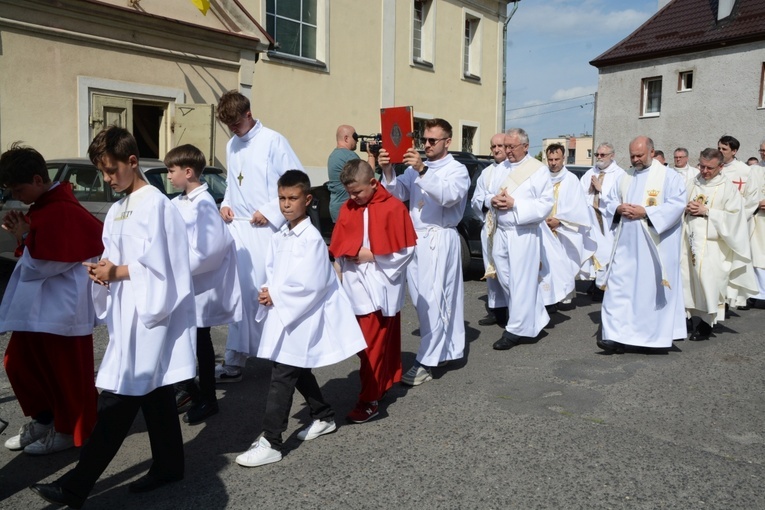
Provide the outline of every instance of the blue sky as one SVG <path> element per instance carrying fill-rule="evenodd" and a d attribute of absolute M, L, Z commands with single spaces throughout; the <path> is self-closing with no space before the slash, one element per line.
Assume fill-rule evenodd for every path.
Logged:
<path fill-rule="evenodd" d="M 593 94 L 597 91 L 598 71 L 588 63 L 628 35 L 658 11 L 658 0 L 522 0 L 508 26 L 507 127 L 522 127 L 530 134 L 530 154 L 535 154 L 541 149 L 542 139 L 567 134 L 572 135 L 593 134 Z"/>

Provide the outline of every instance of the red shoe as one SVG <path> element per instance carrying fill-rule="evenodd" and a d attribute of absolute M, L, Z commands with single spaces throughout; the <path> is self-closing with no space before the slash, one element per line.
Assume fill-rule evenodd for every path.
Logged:
<path fill-rule="evenodd" d="M 371 402 L 367 402 L 359 401 L 351 412 L 346 416 L 346 420 L 355 423 L 364 423 L 378 415 L 378 405 L 377 401 Z"/>

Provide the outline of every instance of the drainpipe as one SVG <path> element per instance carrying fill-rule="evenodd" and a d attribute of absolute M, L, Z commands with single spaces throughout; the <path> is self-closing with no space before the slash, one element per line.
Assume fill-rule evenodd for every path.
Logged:
<path fill-rule="evenodd" d="M 507 93 L 506 89 L 507 85 L 507 35 L 508 25 L 517 10 L 519 0 L 512 0 L 513 6 L 512 10 L 505 21 L 503 27 L 503 47 L 502 51 L 503 53 L 502 74 L 503 78 L 502 83 L 502 132 L 504 132 L 506 128 L 506 113 Z"/>

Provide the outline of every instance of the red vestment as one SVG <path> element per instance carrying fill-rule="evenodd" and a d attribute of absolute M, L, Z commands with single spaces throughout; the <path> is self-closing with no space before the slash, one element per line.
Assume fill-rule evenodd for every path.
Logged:
<path fill-rule="evenodd" d="M 24 415 L 33 417 L 48 411 L 53 413 L 55 430 L 60 433 L 74 435 L 74 445 L 80 446 L 89 436 L 96 421 L 97 392 L 94 381 L 93 335 L 64 336 L 47 333 L 15 331 L 11 336 L 4 358 L 5 370 Z M 30 208 L 27 214 L 30 229 L 24 243 L 17 251 L 20 256 L 25 248 L 32 258 L 43 261 L 78 263 L 98 256 L 104 251 L 101 239 L 103 224 L 81 205 L 73 195 L 70 183 L 64 182 L 44 193 Z"/>
<path fill-rule="evenodd" d="M 378 185 L 374 194 L 367 204 L 359 205 L 349 199 L 341 208 L 333 233 L 329 252 L 335 257 L 356 257 L 362 245 L 364 237 L 364 210 L 368 208 L 368 233 L 370 249 L 374 255 L 389 255 L 416 245 L 416 235 L 409 212 L 405 206 L 385 189 Z M 367 348 L 358 354 L 361 361 L 360 367 L 361 389 L 359 400 L 365 402 L 378 401 L 390 387 L 401 379 L 401 329 L 400 312 L 392 317 L 383 316 L 379 309 L 372 313 L 356 317 L 366 340 Z"/>

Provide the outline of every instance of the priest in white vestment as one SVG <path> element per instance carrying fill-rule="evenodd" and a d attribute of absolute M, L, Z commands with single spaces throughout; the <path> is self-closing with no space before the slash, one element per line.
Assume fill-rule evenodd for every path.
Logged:
<path fill-rule="evenodd" d="M 498 277 L 508 303 L 508 321 L 501 338 L 492 345 L 495 350 L 506 350 L 536 337 L 550 320 L 545 308 L 541 288 L 539 284 L 542 243 L 542 229 L 547 228 L 544 224 L 553 207 L 553 189 L 548 170 L 541 162 L 528 155 L 528 134 L 521 128 L 512 128 L 506 132 L 505 146 L 508 158 L 505 164 L 509 167 L 508 176 L 500 187 L 501 192 L 492 198 L 491 203 L 497 211 L 497 226 L 492 254 Z"/>
<path fill-rule="evenodd" d="M 759 172 L 753 172 L 750 166 L 735 157 L 741 144 L 734 136 L 726 135 L 718 139 L 718 150 L 722 153 L 724 160 L 722 174 L 734 184 L 742 195 L 744 202 L 744 209 L 750 233 L 755 229 L 754 216 L 759 207 L 761 181 Z M 727 292 L 727 302 L 731 307 L 735 307 L 740 310 L 748 310 L 747 299 L 756 294 L 746 293 L 741 293 L 741 289 L 729 285 Z M 746 271 L 750 273 L 750 277 L 755 277 L 754 266 L 750 259 L 746 266 Z"/>
<path fill-rule="evenodd" d="M 423 162 L 417 150 L 409 149 L 404 157 L 404 163 L 409 165 L 402 175 L 396 175 L 387 152 L 384 148 L 380 151 L 379 162 L 383 170 L 382 184 L 394 196 L 403 201 L 409 201 L 409 210 L 417 235 L 417 243 L 413 259 L 407 268 L 407 279 L 410 295 L 418 314 L 421 340 L 415 363 L 402 377 L 401 381 L 414 387 L 432 379 L 431 368 L 440 364 L 463 357 L 465 342 L 464 315 L 464 297 L 459 234 L 456 229 L 464 214 L 470 182 L 469 174 L 465 166 L 455 160 L 448 152 L 452 134 L 452 126 L 443 119 L 436 118 L 426 121 L 422 141 L 427 159 Z"/>
<path fill-rule="evenodd" d="M 481 241 L 483 260 L 485 271 L 484 279 L 487 283 L 487 306 L 489 310 L 488 315 L 478 321 L 478 325 L 489 325 L 498 324 L 503 328 L 507 321 L 507 304 L 500 284 L 497 278 L 491 255 L 494 234 L 496 230 L 496 214 L 491 205 L 491 200 L 499 191 L 499 187 L 504 181 L 509 170 L 508 166 L 502 163 L 507 159 L 504 147 L 504 133 L 494 134 L 491 140 L 491 150 L 494 163 L 486 167 L 478 177 L 471 201 L 471 206 L 475 213 L 483 222 L 481 233 Z"/>
<path fill-rule="evenodd" d="M 691 333 L 690 340 L 705 340 L 709 338 L 714 323 L 725 318 L 724 308 L 726 289 L 729 285 L 747 291 L 753 291 L 756 283 L 745 270 L 750 254 L 749 238 L 742 198 L 735 186 L 721 174 L 723 166 L 723 156 L 718 150 L 709 148 L 700 153 L 699 174 L 687 183 L 688 198 L 683 225 L 683 241 L 681 259 L 687 317 L 698 316 L 700 320 Z"/>
<path fill-rule="evenodd" d="M 243 307 L 242 320 L 229 325 L 224 366 L 216 366 L 216 382 L 235 382 L 241 380 L 241 371 L 248 356 L 256 356 L 263 326 L 254 320 L 258 309 L 258 294 L 265 281 L 265 259 L 273 236 L 286 222 L 279 209 L 277 183 L 280 176 L 290 169 L 304 169 L 284 136 L 263 126 L 260 121 L 252 117 L 249 101 L 240 93 L 232 91 L 223 95 L 219 102 L 217 114 L 220 121 L 227 125 L 234 135 L 227 144 L 227 188 L 221 207 L 221 215 L 228 225 L 236 244 L 238 269 Z"/>
<path fill-rule="evenodd" d="M 543 228 L 541 284 L 545 304 L 548 308 L 548 312 L 555 311 L 558 303 L 569 304 L 575 293 L 575 280 L 584 262 L 592 257 L 596 246 L 590 235 L 591 228 L 588 203 L 578 178 L 564 166 L 565 148 L 560 144 L 551 144 L 545 149 L 550 176 L 553 187 L 553 208 L 546 220 L 546 228 Z"/>
<path fill-rule="evenodd" d="M 679 257 L 682 237 L 682 216 L 687 202 L 685 183 L 679 174 L 653 159 L 653 140 L 642 136 L 633 140 L 629 147 L 632 166 L 614 185 L 606 198 L 607 207 L 616 227 L 613 255 L 604 280 L 606 287 L 601 314 L 603 338 L 597 341 L 598 346 L 608 352 L 623 353 L 626 345 L 665 349 L 671 347 L 674 339 L 686 338 L 686 328 L 682 281 Z"/>
<path fill-rule="evenodd" d="M 623 175 L 624 171 L 615 161 L 615 151 L 612 143 L 602 142 L 595 152 L 596 162 L 595 166 L 584 174 L 580 180 L 580 184 L 585 192 L 590 214 L 591 236 L 596 245 L 596 250 L 592 257 L 583 264 L 580 278 L 593 280 L 593 284 L 587 292 L 592 294 L 594 300 L 601 301 L 604 293 L 596 284 L 596 280 L 604 276 L 613 248 L 614 232 L 612 228 L 613 218 L 608 216 L 609 212 L 603 200 L 608 194 L 618 179 Z"/>
<path fill-rule="evenodd" d="M 674 165 L 673 169 L 681 175 L 686 182 L 692 179 L 698 175 L 699 169 L 690 165 L 689 162 L 689 153 L 687 149 L 682 147 L 677 147 L 674 152 Z"/>

